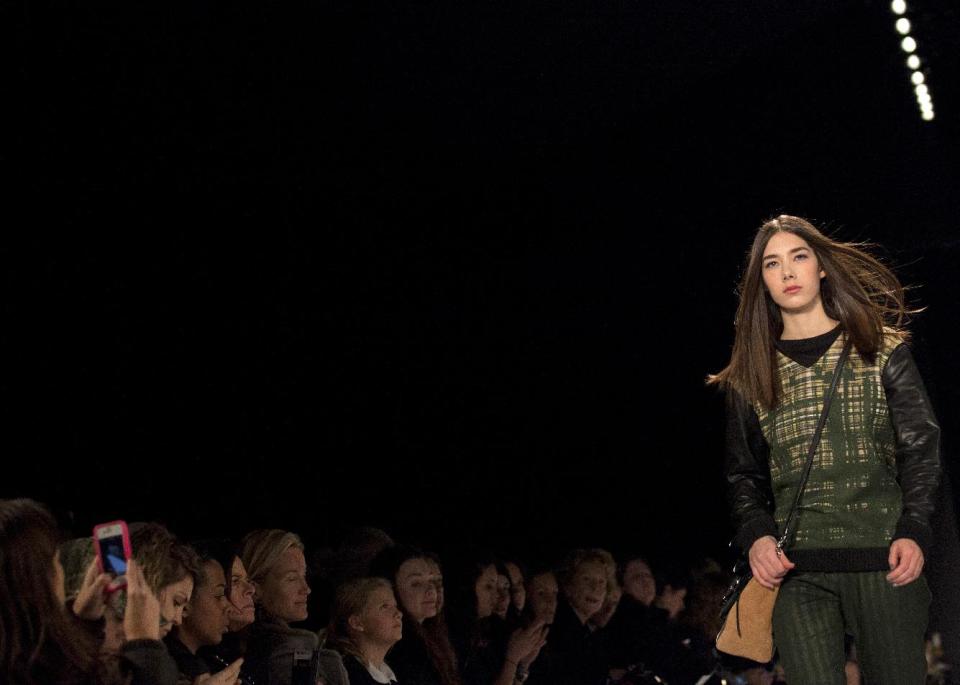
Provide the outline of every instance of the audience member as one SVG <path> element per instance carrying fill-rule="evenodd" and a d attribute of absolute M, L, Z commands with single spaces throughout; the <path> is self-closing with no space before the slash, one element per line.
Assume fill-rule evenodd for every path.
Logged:
<path fill-rule="evenodd" d="M 362 578 L 348 581 L 340 586 L 335 595 L 330 624 L 327 630 L 327 645 L 337 650 L 344 658 L 344 662 L 350 685 L 370 685 L 408 682 L 399 680 L 385 659 L 387 652 L 401 639 L 403 627 L 402 614 L 399 609 L 390 583 L 382 578 Z"/>
<path fill-rule="evenodd" d="M 238 659 L 224 668 L 212 664 L 199 653 L 200 648 L 218 645 L 228 629 L 229 600 L 226 595 L 227 581 L 223 566 L 223 556 L 215 543 L 194 544 L 200 563 L 200 573 L 196 580 L 193 593 L 187 607 L 182 624 L 175 627 L 164 641 L 177 664 L 180 674 L 191 682 L 204 675 L 216 672 L 214 676 L 203 681 L 209 685 L 232 685 L 237 680 L 242 664 L 242 659 Z M 227 554 L 227 563 L 232 562 L 232 557 Z"/>
<path fill-rule="evenodd" d="M 495 563 L 491 558 L 468 556 L 453 567 L 452 581 L 447 585 L 451 635 L 457 654 L 461 677 L 466 685 L 510 685 L 516 680 L 524 681 L 531 665 L 537 658 L 546 641 L 547 626 L 539 622 L 516 629 L 508 637 L 505 644 L 493 640 L 492 619 L 497 599 L 497 573 Z"/>
<path fill-rule="evenodd" d="M 257 684 L 291 685 L 298 655 L 304 653 L 317 656 L 311 659 L 312 663 L 327 663 L 328 672 L 321 672 L 320 666 L 310 666 L 328 682 L 346 682 L 346 675 L 341 664 L 333 660 L 333 672 L 328 661 L 320 659 L 317 634 L 309 631 L 295 628 L 289 624 L 306 620 L 308 614 L 306 602 L 311 589 L 306 580 L 306 566 L 303 544 L 296 534 L 281 530 L 272 529 L 254 531 L 245 537 L 241 547 L 241 557 L 255 587 L 257 618 L 250 629 L 243 672 L 249 674 Z"/>
<path fill-rule="evenodd" d="M 47 683 L 72 685 L 172 685 L 177 681 L 175 664 L 160 641 L 160 603 L 147 583 L 142 569 L 135 559 L 129 561 L 127 573 L 127 597 L 124 625 L 126 640 L 118 655 L 100 654 L 97 640 L 90 629 L 81 627 L 84 623 L 101 618 L 106 610 L 104 591 L 112 578 L 89 565 L 70 612 L 65 605 L 64 571 L 58 551 L 59 534 L 54 519 L 43 506 L 29 499 L 0 500 L 0 581 L 4 590 L 0 595 L 0 682 L 12 685 Z"/>
<path fill-rule="evenodd" d="M 403 614 L 403 636 L 391 653 L 391 664 L 400 682 L 422 685 L 459 685 L 455 656 L 443 616 L 440 612 L 440 599 L 443 595 L 442 582 L 439 565 L 434 558 L 415 548 L 404 546 L 396 546 L 384 550 L 371 564 L 371 572 L 393 583 L 399 607 Z"/>
<path fill-rule="evenodd" d="M 546 657 L 541 668 L 534 668 L 530 682 L 554 685 L 604 685 L 609 669 L 601 637 L 604 631 L 595 631 L 588 623 L 601 610 L 610 590 L 609 555 L 600 549 L 578 549 L 569 554 L 557 572 L 561 595 L 547 644 Z"/>
<path fill-rule="evenodd" d="M 148 584 L 159 600 L 161 606 L 160 637 L 164 639 L 173 627 L 182 623 L 184 608 L 190 600 L 194 585 L 194 579 L 200 574 L 198 558 L 192 548 L 179 541 L 168 529 L 157 523 L 137 523 L 130 526 L 130 534 L 133 556 L 141 566 Z"/>

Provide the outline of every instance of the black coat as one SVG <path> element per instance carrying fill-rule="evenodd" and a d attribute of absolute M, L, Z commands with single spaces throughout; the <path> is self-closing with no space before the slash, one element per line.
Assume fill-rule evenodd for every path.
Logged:
<path fill-rule="evenodd" d="M 608 676 L 609 666 L 604 639 L 606 629 L 594 630 L 582 623 L 567 602 L 561 598 L 554 621 L 547 636 L 547 643 L 530 669 L 530 684 L 535 685 L 604 685 Z"/>
<path fill-rule="evenodd" d="M 344 656 L 343 663 L 349 678 L 350 685 L 380 685 L 370 674 L 365 666 L 354 656 Z M 401 681 L 391 681 L 399 685 Z"/>

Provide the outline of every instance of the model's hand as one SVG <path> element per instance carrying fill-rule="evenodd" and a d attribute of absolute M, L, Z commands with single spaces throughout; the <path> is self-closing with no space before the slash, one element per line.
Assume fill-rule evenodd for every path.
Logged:
<path fill-rule="evenodd" d="M 891 571 L 885 578 L 895 587 L 901 586 L 911 583 L 919 577 L 924 565 L 924 556 L 919 546 L 914 540 L 907 538 L 900 538 L 891 543 L 888 561 Z"/>
<path fill-rule="evenodd" d="M 763 587 L 770 589 L 780 585 L 785 575 L 795 566 L 782 551 L 778 553 L 776 540 L 771 536 L 765 536 L 755 541 L 749 551 L 748 557 L 753 575 Z"/>

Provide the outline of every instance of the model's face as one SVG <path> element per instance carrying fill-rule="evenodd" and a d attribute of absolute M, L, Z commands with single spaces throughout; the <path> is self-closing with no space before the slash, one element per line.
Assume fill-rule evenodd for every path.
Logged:
<path fill-rule="evenodd" d="M 571 606 L 583 622 L 601 610 L 607 594 L 607 574 L 604 565 L 598 562 L 584 561 L 578 567 L 568 585 L 564 588 L 566 596 Z"/>
<path fill-rule="evenodd" d="M 183 624 L 179 631 L 190 635 L 192 645 L 215 645 L 220 643 L 223 635 L 228 630 L 228 615 L 230 604 L 225 594 L 226 582 L 223 570 L 219 562 L 213 561 L 206 561 L 203 567 L 205 581 L 203 585 L 195 588 L 183 620 Z"/>
<path fill-rule="evenodd" d="M 377 645 L 390 647 L 402 638 L 402 613 L 399 609 L 393 592 L 388 588 L 379 588 L 370 595 L 359 619 L 358 626 L 364 638 Z"/>
<path fill-rule="evenodd" d="M 522 575 L 518 566 L 512 562 L 508 562 L 505 564 L 509 573 L 510 579 L 510 590 L 512 602 L 518 612 L 523 610 L 526 602 L 526 592 Z"/>
<path fill-rule="evenodd" d="M 477 599 L 477 614 L 478 618 L 486 618 L 492 615 L 494 611 L 498 597 L 497 582 L 498 577 L 495 566 L 491 565 L 486 567 L 478 578 L 475 584 L 475 592 Z"/>
<path fill-rule="evenodd" d="M 650 568 L 644 561 L 638 559 L 629 562 L 624 571 L 624 592 L 648 607 L 656 597 L 656 585 L 654 576 Z"/>
<path fill-rule="evenodd" d="M 496 601 L 494 609 L 494 613 L 501 618 L 506 618 L 510 603 L 511 597 L 511 586 L 509 578 L 506 575 L 498 574 L 496 583 L 497 591 Z"/>
<path fill-rule="evenodd" d="M 412 620 L 421 624 L 425 619 L 437 616 L 439 601 L 437 588 L 438 574 L 426 559 L 414 558 L 406 561 L 400 566 L 396 574 L 396 583 L 397 595 L 404 610 Z"/>
<path fill-rule="evenodd" d="M 820 267 L 816 256 L 806 241 L 793 233 L 782 231 L 772 235 L 766 246 L 761 266 L 764 283 L 773 300 L 784 313 L 804 313 L 822 306 L 820 296 L 820 288 L 821 280 L 826 274 Z"/>
<path fill-rule="evenodd" d="M 188 575 L 183 579 L 161 589 L 158 595 L 161 614 L 160 635 L 161 639 L 168 634 L 174 625 L 178 626 L 182 624 L 184 616 L 184 609 L 190 600 L 194 585 L 193 578 Z"/>
<path fill-rule="evenodd" d="M 250 581 L 242 561 L 239 557 L 235 557 L 232 564 L 230 590 L 228 597 L 230 604 L 228 612 L 229 627 L 230 631 L 237 631 L 250 624 L 255 620 L 254 584 Z"/>
<path fill-rule="evenodd" d="M 257 596 L 267 612 L 282 621 L 291 622 L 304 621 L 307 617 L 307 598 L 310 592 L 306 579 L 306 565 L 303 551 L 295 547 L 290 547 L 282 553 L 264 580 L 262 587 L 257 587 Z"/>
<path fill-rule="evenodd" d="M 551 625 L 556 615 L 559 588 L 556 578 L 552 572 L 545 572 L 532 577 L 529 583 L 528 600 L 531 606 L 535 618 Z"/>

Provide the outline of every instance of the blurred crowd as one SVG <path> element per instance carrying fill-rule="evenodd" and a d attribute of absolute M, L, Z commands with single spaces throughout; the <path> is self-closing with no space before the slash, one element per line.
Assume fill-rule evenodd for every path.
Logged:
<path fill-rule="evenodd" d="M 713 647 L 727 574 L 711 559 L 686 568 L 654 563 L 640 552 L 615 556 L 602 549 L 573 549 L 558 560 L 522 559 L 464 547 L 436 552 L 399 543 L 379 529 L 356 529 L 335 549 L 307 550 L 296 532 L 276 529 L 254 530 L 238 540 L 183 540 L 158 522 L 129 524 L 130 558 L 123 579 L 103 571 L 93 537 L 65 540 L 49 510 L 32 500 L 0 500 L 0 682 L 14 684 L 53 683 L 149 685 L 367 685 L 371 683 L 407 685 L 648 685 L 764 684 L 784 682 L 775 664 L 760 664 L 719 656 Z M 860 683 L 854 647 L 850 644 L 847 683 Z"/>

